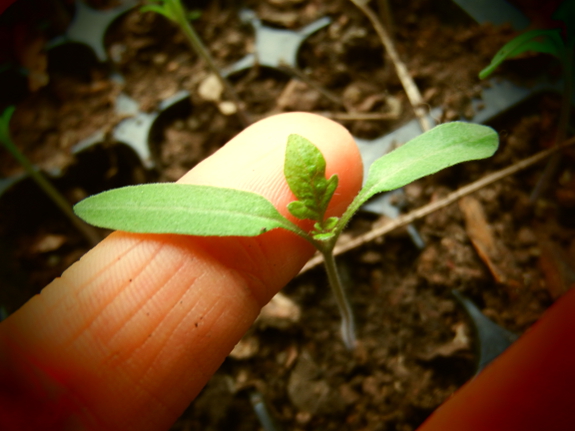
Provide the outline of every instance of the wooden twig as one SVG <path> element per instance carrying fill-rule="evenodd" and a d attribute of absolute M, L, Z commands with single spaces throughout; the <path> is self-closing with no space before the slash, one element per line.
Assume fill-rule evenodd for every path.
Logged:
<path fill-rule="evenodd" d="M 389 3 L 389 0 L 377 0 L 377 4 L 381 18 L 382 23 L 387 30 L 388 35 L 390 36 L 393 41 L 394 38 L 394 32 L 395 34 L 394 27 L 395 27 L 394 22 Z"/>
<path fill-rule="evenodd" d="M 394 120 L 399 118 L 399 114 L 392 112 L 369 112 L 359 113 L 328 112 L 322 111 L 324 112 L 316 112 L 317 114 L 322 115 L 331 119 L 342 121 L 367 121 L 390 120 Z"/>
<path fill-rule="evenodd" d="M 427 115 L 423 98 L 417 86 L 413 80 L 406 66 L 401 60 L 393 42 L 379 19 L 372 9 L 369 8 L 366 0 L 350 0 L 368 17 L 379 37 L 395 67 L 396 72 L 408 97 L 423 133 L 431 128 Z"/>
<path fill-rule="evenodd" d="M 279 66 L 280 70 L 283 70 L 295 76 L 307 85 L 321 93 L 325 97 L 337 105 L 344 106 L 342 99 L 337 95 L 328 90 L 315 82 L 303 72 L 297 68 L 290 65 L 282 61 Z"/>
<path fill-rule="evenodd" d="M 398 228 L 403 227 L 440 209 L 445 207 L 468 195 L 477 191 L 508 176 L 512 175 L 537 163 L 575 143 L 575 137 L 570 139 L 563 144 L 540 152 L 528 158 L 522 160 L 508 167 L 490 174 L 485 177 L 459 189 L 451 193 L 443 199 L 425 205 L 393 220 L 386 224 L 357 237 L 336 246 L 333 252 L 336 256 L 356 248 L 388 233 Z M 321 255 L 317 255 L 308 261 L 301 271 L 300 274 L 312 269 L 323 261 Z"/>

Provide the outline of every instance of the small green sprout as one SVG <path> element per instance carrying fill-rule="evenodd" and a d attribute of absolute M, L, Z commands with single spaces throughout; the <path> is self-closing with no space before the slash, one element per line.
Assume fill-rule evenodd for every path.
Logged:
<path fill-rule="evenodd" d="M 499 65 L 508 58 L 512 58 L 529 51 L 551 54 L 560 60 L 564 69 L 565 78 L 571 80 L 572 78 L 570 72 L 572 67 L 573 55 L 573 50 L 575 46 L 575 0 L 566 0 L 556 9 L 552 16 L 553 19 L 564 23 L 565 27 L 564 38 L 562 36 L 562 30 L 558 28 L 552 29 L 537 29 L 529 31 L 519 35 L 504 45 L 495 55 L 490 64 L 479 73 L 479 78 L 484 79 L 494 72 Z"/>
<path fill-rule="evenodd" d="M 70 204 L 52 184 L 37 170 L 23 153 L 17 148 L 12 139 L 9 128 L 11 118 L 15 110 L 15 106 L 10 106 L 4 110 L 0 118 L 0 142 L 12 155 L 20 164 L 28 174 L 54 203 L 70 220 L 73 224 L 82 234 L 91 245 L 96 245 L 101 239 L 100 235 L 91 227 L 82 222 L 74 213 Z"/>
<path fill-rule="evenodd" d="M 564 83 L 563 98 L 555 139 L 556 145 L 560 145 L 566 139 L 570 112 L 573 87 L 573 58 L 575 46 L 575 0 L 566 0 L 557 8 L 552 17 L 556 20 L 561 21 L 565 24 L 565 32 L 562 38 L 562 29 L 539 29 L 528 31 L 516 37 L 501 48 L 495 55 L 490 64 L 479 73 L 479 78 L 484 79 L 491 75 L 500 64 L 508 58 L 512 58 L 529 51 L 550 54 L 558 58 L 562 66 Z M 535 201 L 545 190 L 559 165 L 561 154 L 556 154 L 549 161 L 531 196 L 531 201 Z"/>
<path fill-rule="evenodd" d="M 363 187 L 341 217 L 325 217 L 326 211 L 338 184 L 338 176 L 325 177 L 326 161 L 317 147 L 304 137 L 293 134 L 288 137 L 283 174 L 296 199 L 288 205 L 288 211 L 298 219 L 308 219 L 316 222 L 311 231 L 307 232 L 280 214 L 271 202 L 262 196 L 251 192 L 208 186 L 167 183 L 132 186 L 107 191 L 81 201 L 74 208 L 76 214 L 89 223 L 102 227 L 140 233 L 169 233 L 206 236 L 256 236 L 276 228 L 286 229 L 309 241 L 323 256 L 328 277 L 342 316 L 342 337 L 347 348 L 353 349 L 356 343 L 353 313 L 338 275 L 333 252 L 337 239 L 351 218 L 367 200 L 376 194 L 399 188 L 420 178 L 461 162 L 490 157 L 498 148 L 498 137 L 495 131 L 487 126 L 458 122 L 438 126 L 378 159 L 372 164 Z"/>
<path fill-rule="evenodd" d="M 181 30 L 185 35 L 191 47 L 206 63 L 211 71 L 218 79 L 225 90 L 227 95 L 236 106 L 237 114 L 242 122 L 243 126 L 246 127 L 251 123 L 249 119 L 240 107 L 240 101 L 235 91 L 229 82 L 224 78 L 210 53 L 190 23 L 191 18 L 196 19 L 200 16 L 193 11 L 189 13 L 182 4 L 180 0 L 148 0 L 148 3 L 141 7 L 140 11 L 144 12 L 151 11 L 159 14 L 178 25 Z"/>
<path fill-rule="evenodd" d="M 526 32 L 516 37 L 504 45 L 494 56 L 490 64 L 479 73 L 479 78 L 484 79 L 491 75 L 502 62 L 509 58 L 512 58 L 529 51 L 551 54 L 565 62 L 567 53 L 566 47 L 560 34 L 561 29 L 539 29 Z"/>

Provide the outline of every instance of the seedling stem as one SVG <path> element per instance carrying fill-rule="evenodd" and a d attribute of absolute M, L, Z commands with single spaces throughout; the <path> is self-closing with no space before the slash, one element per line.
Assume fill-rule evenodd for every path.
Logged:
<path fill-rule="evenodd" d="M 52 184 L 39 172 L 17 147 L 12 140 L 9 129 L 9 125 L 12 115 L 15 110 L 15 106 L 11 106 L 5 109 L 0 119 L 0 140 L 5 147 L 20 164 L 28 174 L 73 224 L 93 247 L 101 240 L 101 236 L 90 226 L 86 224 L 75 215 L 70 204 Z"/>
<path fill-rule="evenodd" d="M 349 302 L 337 268 L 332 247 L 326 250 L 319 249 L 324 259 L 324 265 L 328 278 L 329 283 L 341 315 L 341 332 L 343 341 L 346 347 L 350 350 L 355 349 L 357 338 L 356 340 L 355 320 L 352 308 Z"/>
<path fill-rule="evenodd" d="M 162 15 L 173 22 L 177 24 L 185 35 L 191 47 L 206 63 L 211 71 L 218 79 L 225 91 L 227 95 L 236 106 L 236 112 L 242 123 L 243 127 L 247 127 L 251 122 L 246 114 L 241 107 L 241 103 L 234 89 L 231 85 L 228 80 L 224 78 L 210 53 L 193 27 L 188 20 L 188 14 L 180 0 L 150 0 L 150 2 L 142 7 L 140 11 L 151 11 Z"/>

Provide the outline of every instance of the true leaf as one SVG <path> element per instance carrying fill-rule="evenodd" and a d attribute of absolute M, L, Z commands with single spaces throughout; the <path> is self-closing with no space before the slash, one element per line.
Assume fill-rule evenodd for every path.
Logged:
<path fill-rule="evenodd" d="M 280 227 L 302 235 L 301 229 L 283 217 L 268 199 L 255 193 L 219 187 L 166 183 L 159 183 L 125 187 L 107 191 L 81 201 L 74 208 L 75 213 L 87 222 L 100 227 L 140 233 L 168 233 L 207 236 L 255 236 Z"/>
<path fill-rule="evenodd" d="M 490 75 L 502 62 L 508 58 L 515 57 L 527 51 L 532 51 L 551 54 L 559 58 L 563 57 L 564 44 L 559 29 L 552 29 L 550 30 L 533 30 L 522 34 L 513 39 L 502 47 L 494 56 L 490 64 L 479 73 L 479 78 L 483 79 Z"/>
<path fill-rule="evenodd" d="M 318 216 L 318 213 L 307 206 L 301 201 L 291 201 L 287 207 L 289 212 L 295 217 L 303 220 L 307 219 L 316 220 Z"/>
<path fill-rule="evenodd" d="M 335 237 L 336 233 L 332 232 L 322 232 L 318 233 L 314 233 L 312 234 L 312 238 L 317 241 L 323 241 L 325 242 Z"/>
<path fill-rule="evenodd" d="M 337 224 L 339 220 L 339 217 L 331 217 L 326 220 L 320 224 L 315 228 L 318 230 L 322 229 L 326 231 L 332 230 Z"/>
<path fill-rule="evenodd" d="M 352 204 L 355 210 L 375 194 L 400 188 L 420 178 L 437 172 L 452 165 L 466 161 L 485 158 L 491 156 L 496 150 L 498 146 L 498 134 L 489 127 L 476 124 L 460 122 L 452 122 L 437 126 L 429 131 L 413 139 L 378 159 L 371 166 L 364 186 Z"/>
<path fill-rule="evenodd" d="M 291 134 L 288 138 L 284 168 L 284 174 L 287 182 L 292 192 L 297 198 L 299 203 L 292 202 L 287 208 L 293 215 L 301 219 L 311 219 L 317 221 L 322 221 L 324 214 L 338 183 L 338 179 L 335 174 L 329 179 L 325 178 L 326 161 L 318 148 L 307 139 L 299 135 Z"/>

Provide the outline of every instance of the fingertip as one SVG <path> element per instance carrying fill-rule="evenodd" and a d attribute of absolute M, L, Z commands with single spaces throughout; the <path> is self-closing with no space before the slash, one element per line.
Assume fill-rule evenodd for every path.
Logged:
<path fill-rule="evenodd" d="M 326 177 L 337 174 L 339 178 L 338 187 L 328 210 L 329 215 L 340 215 L 345 209 L 361 188 L 363 177 L 363 166 L 359 150 L 352 136 L 342 125 L 319 115 L 302 112 L 293 112 L 275 115 L 262 120 L 244 130 L 213 155 L 199 164 L 178 181 L 182 183 L 200 184 L 241 189 L 261 194 L 270 200 L 282 214 L 289 216 L 286 207 L 294 198 L 284 178 L 283 169 L 287 139 L 290 134 L 298 134 L 304 136 L 318 147 L 326 160 Z"/>
<path fill-rule="evenodd" d="M 287 205 L 295 199 L 285 179 L 283 170 L 287 140 L 290 133 L 304 136 L 318 147 L 326 160 L 326 176 L 338 175 L 338 185 L 325 216 L 340 216 L 360 190 L 362 183 L 363 167 L 360 152 L 351 134 L 341 125 L 322 116 L 301 112 L 295 112 L 276 115 L 257 122 L 240 133 L 213 155 L 202 162 L 181 178 L 178 182 L 183 183 L 233 188 L 250 191 L 263 195 L 274 204 L 280 213 L 305 230 L 311 228 L 313 222 L 298 220 L 287 211 Z M 309 242 L 290 232 L 278 229 L 253 238 L 198 238 L 194 240 L 219 261 L 241 273 L 251 275 L 260 281 L 254 291 L 255 296 L 265 302 L 299 272 L 314 251 Z"/>
<path fill-rule="evenodd" d="M 50 285 L 3 324 L 4 335 L 10 331 L 22 352 L 21 356 L 39 360 L 39 370 L 57 370 L 63 377 L 53 381 L 54 387 L 67 389 L 83 405 L 82 416 L 99 418 L 110 429 L 155 429 L 173 422 L 250 325 L 260 308 L 297 273 L 313 252 L 309 243 L 288 231 L 277 229 L 254 238 L 130 234 L 119 232 L 112 234 L 59 279 Z M 287 113 L 268 118 L 251 126 L 183 177 L 179 182 L 243 189 L 264 195 L 287 217 L 287 203 L 295 199 L 282 175 L 288 134 L 300 134 L 314 143 L 325 156 L 327 177 L 338 173 L 339 184 L 328 211 L 329 216 L 341 214 L 360 189 L 363 171 L 360 154 L 350 133 L 339 124 L 325 118 L 307 113 Z"/>

